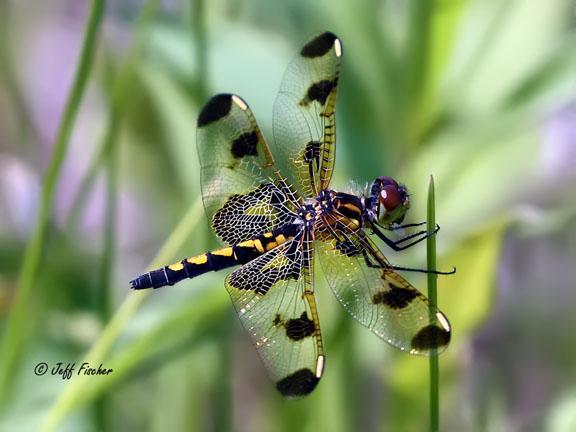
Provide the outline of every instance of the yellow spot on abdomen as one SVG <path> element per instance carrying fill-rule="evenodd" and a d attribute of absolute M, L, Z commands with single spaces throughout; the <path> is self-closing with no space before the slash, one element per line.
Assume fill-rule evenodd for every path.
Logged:
<path fill-rule="evenodd" d="M 268 251 L 276 247 L 277 245 L 278 247 L 278 243 L 273 241 L 266 244 L 266 250 L 268 250 Z"/>
<path fill-rule="evenodd" d="M 252 248 L 254 247 L 254 241 L 252 240 L 246 240 L 248 241 L 244 241 L 240 243 L 239 242 L 237 246 L 241 247 Z"/>
<path fill-rule="evenodd" d="M 264 237 L 267 238 L 271 238 L 273 236 L 272 233 L 268 232 L 264 234 Z"/>
<path fill-rule="evenodd" d="M 228 247 L 224 248 L 211 252 L 212 255 L 215 255 L 228 257 L 232 256 L 233 252 L 233 250 L 231 247 Z"/>
<path fill-rule="evenodd" d="M 281 234 L 278 234 L 275 239 L 278 244 L 282 244 L 286 242 L 286 240 L 287 240 L 285 236 Z"/>
<path fill-rule="evenodd" d="M 183 270 L 184 267 L 182 263 L 180 262 L 176 263 L 175 263 L 167 267 L 171 270 L 174 271 L 178 271 Z"/>
<path fill-rule="evenodd" d="M 254 245 L 258 252 L 263 253 L 265 252 L 265 250 L 260 240 L 256 239 L 255 241 L 254 239 Z"/>
<path fill-rule="evenodd" d="M 204 255 L 200 255 L 186 259 L 187 262 L 198 265 L 204 264 L 207 262 L 207 258 L 206 254 L 202 254 Z"/>

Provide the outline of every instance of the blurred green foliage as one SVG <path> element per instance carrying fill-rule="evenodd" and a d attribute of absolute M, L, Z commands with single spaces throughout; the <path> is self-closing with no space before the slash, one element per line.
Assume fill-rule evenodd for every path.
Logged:
<path fill-rule="evenodd" d="M 323 381 L 308 399 L 286 402 L 277 395 L 226 298 L 222 274 L 210 274 L 169 289 L 144 293 L 129 292 L 127 280 L 145 269 L 216 246 L 201 208 L 194 119 L 208 96 L 223 91 L 241 94 L 250 104 L 265 134 L 271 139 L 272 107 L 285 66 L 306 38 L 327 28 L 340 36 L 345 48 L 337 109 L 338 145 L 334 188 L 346 188 L 350 178 L 363 184 L 382 174 L 393 175 L 408 185 L 412 195 L 411 221 L 424 221 L 428 177 L 433 173 L 436 186 L 438 269 L 458 268 L 457 274 L 438 279 L 438 304 L 451 320 L 455 338 L 440 359 L 441 431 L 523 430 L 568 431 L 574 429 L 575 353 L 572 340 L 576 247 L 576 104 L 575 3 L 568 0 L 500 2 L 496 0 L 314 1 L 107 1 L 97 56 L 54 197 L 43 259 L 24 314 L 29 332 L 16 330 L 22 349 L 19 362 L 2 371 L 12 382 L 0 412 L 0 430 L 376 430 L 421 431 L 428 425 L 428 361 L 396 352 L 348 317 L 326 287 L 319 265 L 316 280 L 328 361 Z M 56 131 L 78 58 L 89 4 L 64 0 L 38 5 L 30 0 L 0 0 L 0 279 L 0 331 L 5 342 L 19 284 L 18 271 L 34 229 L 39 189 L 54 147 Z M 111 375 L 63 380 L 57 376 L 34 376 L 36 363 L 83 362 L 115 369 Z M 424 267 L 424 247 L 388 256 L 395 263 Z M 426 280 L 410 273 L 409 280 L 422 290 Z"/>

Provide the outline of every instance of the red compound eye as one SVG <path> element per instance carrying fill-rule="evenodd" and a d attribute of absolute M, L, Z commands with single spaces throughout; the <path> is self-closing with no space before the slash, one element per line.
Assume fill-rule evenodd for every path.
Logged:
<path fill-rule="evenodd" d="M 378 179 L 381 183 L 382 186 L 391 185 L 398 187 L 398 183 L 392 178 L 387 176 L 382 176 L 378 177 Z"/>
<path fill-rule="evenodd" d="M 396 185 L 389 184 L 382 187 L 379 198 L 380 203 L 383 205 L 388 212 L 394 211 L 396 208 L 402 204 L 401 196 Z"/>

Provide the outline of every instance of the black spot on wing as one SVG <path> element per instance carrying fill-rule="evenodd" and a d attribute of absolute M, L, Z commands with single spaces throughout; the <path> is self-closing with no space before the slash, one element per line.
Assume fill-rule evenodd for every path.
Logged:
<path fill-rule="evenodd" d="M 299 318 L 291 319 L 286 322 L 285 326 L 287 335 L 289 339 L 296 340 L 300 340 L 306 337 L 313 335 L 315 332 L 315 326 L 313 321 L 308 318 L 306 312 L 303 312 Z"/>
<path fill-rule="evenodd" d="M 258 156 L 257 146 L 259 139 L 259 134 L 255 131 L 250 131 L 252 132 L 247 132 L 241 135 L 232 142 L 231 151 L 234 158 L 239 159 L 245 156 Z"/>
<path fill-rule="evenodd" d="M 411 289 L 401 288 L 392 286 L 390 290 L 380 291 L 374 294 L 372 299 L 374 304 L 383 304 L 393 309 L 401 309 L 406 307 L 418 296 L 417 292 Z"/>
<path fill-rule="evenodd" d="M 344 254 L 345 256 L 350 257 L 356 256 L 361 254 L 361 251 L 352 241 L 348 240 L 338 242 L 335 246 L 336 250 L 337 250 Z"/>
<path fill-rule="evenodd" d="M 249 290 L 264 295 L 277 283 L 281 281 L 286 281 L 291 279 L 298 280 L 300 276 L 301 265 L 300 261 L 295 259 L 299 247 L 298 242 L 294 241 L 284 257 L 287 262 L 277 266 L 268 266 L 269 262 L 265 263 L 261 263 L 263 268 L 253 267 L 242 267 L 229 275 L 228 283 L 232 287 L 239 290 Z"/>
<path fill-rule="evenodd" d="M 246 194 L 232 194 L 225 203 L 214 215 L 212 219 L 212 225 L 217 235 L 228 244 L 238 243 L 244 240 L 254 239 L 264 233 L 270 231 L 276 227 L 284 227 L 281 231 L 275 232 L 275 236 L 283 233 L 286 237 L 295 235 L 299 227 L 290 223 L 295 219 L 293 213 L 286 207 L 287 199 L 283 192 L 271 183 L 267 183 Z"/>
<path fill-rule="evenodd" d="M 424 351 L 441 348 L 447 345 L 450 341 L 451 335 L 450 331 L 441 328 L 436 325 L 431 324 L 422 328 L 412 339 L 411 344 L 412 348 L 420 351 Z"/>
<path fill-rule="evenodd" d="M 279 205 L 285 206 L 287 200 L 284 194 L 277 189 L 274 189 L 271 194 L 269 202 L 272 205 L 278 206 Z"/>
<path fill-rule="evenodd" d="M 303 396 L 312 392 L 316 386 L 319 380 L 310 369 L 303 368 L 277 382 L 276 386 L 279 392 L 284 396 L 290 397 L 293 396 Z"/>
<path fill-rule="evenodd" d="M 304 154 L 304 162 L 309 163 L 315 162 L 316 166 L 316 170 L 319 170 L 320 162 L 320 142 L 316 141 L 310 141 L 306 146 Z"/>
<path fill-rule="evenodd" d="M 311 85 L 308 90 L 305 98 L 301 101 L 301 105 L 306 105 L 312 101 L 316 101 L 323 105 L 325 104 L 327 99 L 331 92 L 334 88 L 338 80 L 322 80 Z"/>
<path fill-rule="evenodd" d="M 300 277 L 300 267 L 294 264 L 287 267 L 278 269 L 274 268 L 262 270 L 260 276 L 265 283 L 259 288 L 262 294 L 265 294 L 273 284 L 283 280 L 285 281 L 292 280 L 298 280 Z M 275 281 L 270 283 L 269 281 Z"/>
<path fill-rule="evenodd" d="M 202 127 L 218 120 L 228 115 L 231 109 L 232 103 L 232 94 L 219 94 L 210 99 L 203 108 L 198 117 L 197 126 Z"/>
<path fill-rule="evenodd" d="M 274 320 L 273 319 L 273 324 L 274 326 L 278 326 L 282 321 L 280 314 L 276 314 Z"/>
<path fill-rule="evenodd" d="M 324 55 L 332 49 L 334 42 L 337 38 L 333 33 L 329 32 L 325 32 L 312 40 L 305 45 L 302 49 L 300 54 L 304 57 L 314 58 L 315 57 L 319 57 Z"/>

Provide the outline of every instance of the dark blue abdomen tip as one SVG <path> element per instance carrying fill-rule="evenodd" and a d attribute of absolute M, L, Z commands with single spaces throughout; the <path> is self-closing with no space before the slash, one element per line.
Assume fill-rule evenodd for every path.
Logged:
<path fill-rule="evenodd" d="M 152 287 L 150 283 L 150 278 L 144 276 L 146 276 L 147 275 L 142 275 L 130 281 L 131 288 L 134 289 L 144 289 Z"/>

